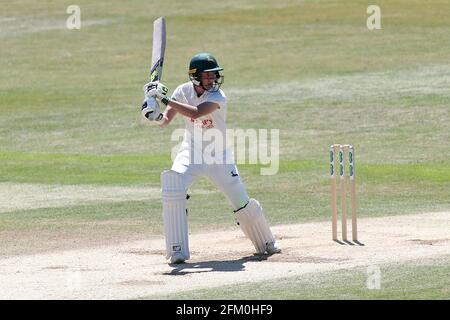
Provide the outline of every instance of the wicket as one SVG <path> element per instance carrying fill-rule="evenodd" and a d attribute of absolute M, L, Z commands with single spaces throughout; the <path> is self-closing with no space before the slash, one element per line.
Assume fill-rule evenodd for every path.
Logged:
<path fill-rule="evenodd" d="M 339 151 L 339 177 L 341 197 L 341 224 L 342 240 L 347 242 L 347 196 L 345 170 L 345 151 L 348 151 L 349 165 L 350 190 L 351 208 L 352 230 L 352 240 L 357 242 L 357 228 L 356 205 L 355 174 L 355 154 L 353 146 L 349 145 L 334 144 L 330 146 L 330 167 L 331 189 L 332 232 L 332 238 L 334 241 L 338 241 L 337 228 L 337 187 L 335 169 L 335 152 L 337 147 Z"/>

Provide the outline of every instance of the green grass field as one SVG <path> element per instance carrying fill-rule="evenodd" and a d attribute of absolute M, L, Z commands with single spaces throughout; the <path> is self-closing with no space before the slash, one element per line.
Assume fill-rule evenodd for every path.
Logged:
<path fill-rule="evenodd" d="M 8 200 L 8 187 L 32 185 L 159 188 L 159 173 L 171 165 L 170 152 L 177 142 L 170 141 L 171 130 L 184 125 L 180 116 L 171 127 L 162 130 L 144 124 L 140 118 L 141 89 L 147 78 L 151 52 L 152 21 L 163 14 L 167 20 L 167 44 L 163 80 L 172 90 L 187 79 L 187 64 L 196 52 L 211 51 L 225 70 L 224 90 L 229 98 L 228 128 L 280 129 L 280 166 L 278 174 L 271 176 L 259 175 L 260 165 L 239 165 L 249 195 L 262 201 L 271 225 L 329 220 L 328 146 L 333 143 L 349 143 L 355 145 L 359 216 L 366 217 L 450 210 L 450 202 L 450 3 L 446 1 L 378 1 L 382 16 L 382 30 L 369 31 L 366 27 L 367 1 L 211 1 L 207 2 L 185 1 L 175 4 L 171 1 L 150 2 L 145 0 L 96 2 L 82 0 L 77 2 L 81 9 L 81 30 L 65 29 L 67 1 L 21 1 L 3 4 L 0 19 L 0 70 L 0 183 L 3 202 Z M 0 214 L 0 242 L 7 253 L 29 253 L 71 246 L 74 239 L 87 246 L 100 242 L 139 239 L 163 234 L 160 200 L 101 201 L 48 208 L 4 209 Z M 235 226 L 231 209 L 221 194 L 196 192 L 213 187 L 208 181 L 200 179 L 191 191 L 190 224 L 192 231 L 227 229 Z M 411 294 L 405 298 L 442 298 L 426 286 L 423 293 Z M 336 293 L 327 285 L 311 297 L 334 298 Z M 396 291 L 387 291 L 383 298 L 404 298 Z M 295 299 L 306 297 L 301 293 L 284 296 Z M 375 294 L 365 298 L 381 298 Z M 273 283 L 274 296 L 278 287 Z"/>
<path fill-rule="evenodd" d="M 177 300 L 193 300 L 197 299 L 208 300 L 212 298 L 223 300 L 229 299 L 246 300 L 266 299 L 289 300 L 370 300 L 374 299 L 383 300 L 392 299 L 401 300 L 450 299 L 449 256 L 439 259 L 431 259 L 427 262 L 421 261 L 413 261 L 406 264 L 390 264 L 378 266 L 361 267 L 317 274 L 310 274 L 300 277 L 289 277 L 282 279 L 254 283 L 220 287 L 221 288 L 188 291 L 169 295 L 144 297 L 152 299 Z"/>

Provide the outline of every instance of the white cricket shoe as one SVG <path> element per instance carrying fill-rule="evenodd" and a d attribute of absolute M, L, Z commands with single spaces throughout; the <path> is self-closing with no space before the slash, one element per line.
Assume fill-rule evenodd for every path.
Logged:
<path fill-rule="evenodd" d="M 170 261 L 170 263 L 173 264 L 180 264 L 185 262 L 185 258 L 184 257 L 181 253 L 177 252 L 176 252 L 171 256 Z"/>
<path fill-rule="evenodd" d="M 282 252 L 281 251 L 281 249 L 276 242 L 270 242 L 272 243 L 268 243 L 266 247 L 266 251 L 269 255 Z"/>

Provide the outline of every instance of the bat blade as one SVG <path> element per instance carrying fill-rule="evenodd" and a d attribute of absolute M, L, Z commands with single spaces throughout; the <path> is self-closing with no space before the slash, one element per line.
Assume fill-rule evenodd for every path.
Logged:
<path fill-rule="evenodd" d="M 161 79 L 164 60 L 164 56 L 166 44 L 166 22 L 164 17 L 160 17 L 154 21 L 153 28 L 153 35 L 152 58 L 150 74 L 150 78 L 149 76 L 151 82 L 156 81 L 160 81 Z"/>

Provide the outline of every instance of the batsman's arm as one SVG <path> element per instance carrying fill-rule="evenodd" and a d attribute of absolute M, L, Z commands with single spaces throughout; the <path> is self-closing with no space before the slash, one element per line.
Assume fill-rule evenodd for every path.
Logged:
<path fill-rule="evenodd" d="M 192 106 L 187 104 L 181 103 L 177 101 L 168 99 L 168 98 L 160 100 L 164 103 L 169 107 L 175 110 L 179 113 L 189 118 L 196 119 L 203 116 L 213 112 L 217 109 L 220 108 L 219 104 L 212 102 L 204 102 L 196 106 Z"/>
<path fill-rule="evenodd" d="M 160 125 L 161 128 L 163 128 L 169 124 L 173 119 L 176 116 L 177 112 L 176 110 L 169 106 L 167 106 L 163 114 L 163 119 L 161 124 Z"/>

